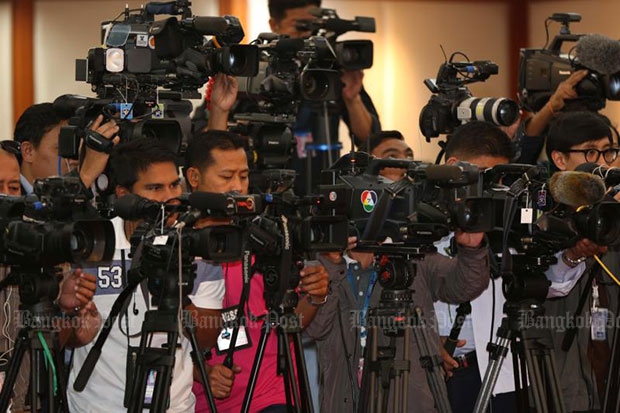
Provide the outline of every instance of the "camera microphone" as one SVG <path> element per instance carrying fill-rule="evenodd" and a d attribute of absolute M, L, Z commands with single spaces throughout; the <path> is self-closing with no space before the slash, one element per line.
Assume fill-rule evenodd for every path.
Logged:
<path fill-rule="evenodd" d="M 576 44 L 576 53 L 579 63 L 587 68 L 606 75 L 611 75 L 620 72 L 620 41 L 615 40 L 603 35 L 597 34 L 592 34 L 581 37 Z"/>
<path fill-rule="evenodd" d="M 211 17 L 197 16 L 190 19 L 185 19 L 181 21 L 181 26 L 188 27 L 194 30 L 198 33 L 204 35 L 214 35 L 223 34 L 227 30 L 229 26 L 229 22 L 223 17 Z"/>
<path fill-rule="evenodd" d="M 602 179 L 598 176 L 586 172 L 576 171 L 562 171 L 554 173 L 549 180 L 549 189 L 554 200 L 559 203 L 575 208 L 586 205 L 591 205 L 599 202 L 605 197 L 605 185 Z"/>
<path fill-rule="evenodd" d="M 192 207 L 202 211 L 206 211 L 206 215 L 210 215 L 214 212 L 224 212 L 228 215 L 229 210 L 227 197 L 223 194 L 219 193 L 205 192 L 192 192 L 189 197 L 189 203 Z"/>
<path fill-rule="evenodd" d="M 115 200 L 114 205 L 114 211 L 117 215 L 126 220 L 134 220 L 146 217 L 156 217 L 161 211 L 162 207 L 162 203 L 152 201 L 135 194 L 127 194 Z"/>
<path fill-rule="evenodd" d="M 145 10 L 147 14 L 153 15 L 177 15 L 182 14 L 183 8 L 178 6 L 176 1 L 169 1 L 167 2 L 150 2 L 145 5 Z"/>

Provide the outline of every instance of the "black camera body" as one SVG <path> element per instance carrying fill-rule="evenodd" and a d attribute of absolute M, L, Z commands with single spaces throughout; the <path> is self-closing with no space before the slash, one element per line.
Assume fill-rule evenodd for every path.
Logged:
<path fill-rule="evenodd" d="M 450 231 L 458 227 L 471 232 L 483 232 L 489 229 L 490 203 L 480 198 L 471 199 L 456 197 L 456 189 L 476 185 L 480 174 L 477 168 L 465 163 L 458 165 L 437 165 L 407 160 L 377 159 L 362 152 L 358 152 L 353 155 L 345 155 L 329 170 L 323 172 L 323 185 L 319 186 L 324 198 L 330 200 L 334 210 L 347 216 L 351 226 L 360 241 L 357 246 L 376 251 L 428 252 L 434 250 L 433 243 L 448 235 Z M 397 182 L 388 182 L 379 175 L 380 170 L 387 167 L 403 169 L 404 178 Z M 392 242 L 381 244 L 388 237 Z"/>
<path fill-rule="evenodd" d="M 83 193 L 79 178 L 54 177 L 34 182 L 34 195 L 23 197 L 0 197 L 0 212 L 3 230 L 0 240 L 0 261 L 6 264 L 33 267 L 50 267 L 64 262 L 75 263 L 94 262 L 111 259 L 115 246 L 115 237 L 111 222 L 100 218 Z"/>

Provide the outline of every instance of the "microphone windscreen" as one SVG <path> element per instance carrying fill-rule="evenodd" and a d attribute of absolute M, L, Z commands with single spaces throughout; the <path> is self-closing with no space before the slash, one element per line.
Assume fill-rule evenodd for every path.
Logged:
<path fill-rule="evenodd" d="M 224 212 L 228 211 L 228 199 L 225 194 L 208 192 L 195 192 L 189 195 L 189 202 L 191 206 L 198 209 L 202 211 L 213 211 Z"/>
<path fill-rule="evenodd" d="M 587 68 L 598 72 L 602 74 L 610 75 L 615 73 L 620 72 L 620 41 L 614 40 L 606 36 L 598 34 L 592 34 L 581 37 L 576 44 L 576 54 L 580 63 Z"/>
<path fill-rule="evenodd" d="M 606 191 L 604 181 L 599 177 L 586 172 L 572 171 L 563 171 L 554 173 L 549 181 L 549 188 L 552 196 L 555 201 L 575 208 L 585 205 L 591 205 L 601 201 L 605 195 Z"/>

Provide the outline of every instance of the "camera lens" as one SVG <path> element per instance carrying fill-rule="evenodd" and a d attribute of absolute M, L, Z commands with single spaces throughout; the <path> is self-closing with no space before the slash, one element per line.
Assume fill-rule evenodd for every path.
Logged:
<path fill-rule="evenodd" d="M 472 120 L 479 120 L 493 123 L 497 125 L 508 126 L 512 125 L 517 120 L 519 113 L 519 109 L 517 103 L 509 99 L 503 98 L 480 98 L 470 97 L 460 102 L 456 109 L 458 119 L 467 121 Z"/>
<path fill-rule="evenodd" d="M 305 95 L 311 100 L 318 100 L 323 99 L 327 92 L 329 87 L 329 82 L 325 74 L 324 74 L 319 71 L 307 72 L 303 77 L 301 86 L 303 90 Z"/>

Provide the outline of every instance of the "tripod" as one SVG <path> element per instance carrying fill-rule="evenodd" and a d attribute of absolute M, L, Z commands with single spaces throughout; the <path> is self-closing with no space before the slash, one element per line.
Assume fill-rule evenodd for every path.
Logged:
<path fill-rule="evenodd" d="M 514 374 L 517 399 L 517 411 L 522 412 L 529 412 L 528 387 L 528 378 L 532 389 L 533 403 L 536 413 L 561 413 L 565 411 L 561 390 L 557 374 L 550 331 L 546 328 L 534 329 L 530 328 L 544 315 L 544 308 L 535 300 L 524 300 L 520 302 L 509 301 L 504 304 L 504 311 L 506 315 L 498 329 L 496 343 L 489 344 L 490 360 L 473 412 L 480 413 L 485 412 L 487 407 L 510 343 L 513 356 Z"/>
<path fill-rule="evenodd" d="M 440 366 L 442 362 L 438 355 L 433 355 L 422 309 L 414 304 L 412 289 L 387 289 L 384 284 L 379 306 L 369 310 L 369 340 L 366 348 L 365 363 L 362 380 L 362 400 L 359 405 L 364 407 L 370 413 L 387 411 L 391 388 L 393 391 L 392 412 L 406 412 L 408 407 L 410 359 L 410 336 L 412 331 L 419 350 L 421 363 L 426 372 L 427 381 L 439 412 L 451 412 L 444 380 Z M 395 258 L 392 275 L 403 277 L 407 280 L 401 285 L 405 286 L 412 282 L 415 269 L 412 263 L 407 263 L 404 257 Z M 388 346 L 379 346 L 379 327 L 391 338 Z M 402 356 L 398 360 L 396 340 L 402 338 Z M 385 282 L 384 272 L 380 279 Z"/>
<path fill-rule="evenodd" d="M 30 405 L 32 410 L 36 411 L 39 404 L 42 411 L 51 413 L 60 411 L 67 406 L 64 378 L 62 367 L 64 365 L 56 331 L 52 324 L 56 311 L 52 301 L 58 296 L 58 268 L 28 269 L 13 267 L 10 274 L 0 283 L 0 290 L 12 285 L 19 287 L 21 318 L 24 325 L 20 330 L 16 339 L 12 357 L 9 363 L 4 384 L 0 393 L 0 411 L 7 411 L 13 392 L 16 380 L 26 352 L 30 352 Z"/>
<path fill-rule="evenodd" d="M 297 292 L 289 291 L 284 296 L 282 308 L 274 307 L 268 307 L 268 311 L 261 329 L 261 334 L 242 407 L 242 412 L 248 412 L 268 339 L 271 332 L 275 330 L 278 340 L 278 374 L 283 374 L 287 402 L 287 406 L 294 407 L 296 412 L 313 412 L 309 381 L 307 377 L 307 372 L 301 339 L 301 321 L 299 316 L 293 312 L 298 302 Z M 294 347 L 295 365 L 293 361 L 293 355 L 291 351 L 291 343 Z M 299 388 L 295 376 L 295 366 L 297 370 L 297 379 L 299 383 Z"/>
<path fill-rule="evenodd" d="M 147 311 L 142 327 L 139 351 L 136 361 L 136 371 L 130 398 L 131 402 L 128 411 L 133 412 L 141 412 L 145 405 L 147 396 L 150 400 L 150 408 L 152 412 L 163 412 L 168 408 L 169 390 L 171 384 L 179 333 L 179 310 L 178 297 L 166 301 L 156 310 Z M 203 387 L 212 411 L 215 409 L 204 366 L 205 359 L 203 353 L 199 350 L 195 334 L 195 326 L 189 312 L 183 311 L 183 323 L 191 344 L 194 360 L 199 367 Z M 166 344 L 160 348 L 149 347 L 148 342 L 151 336 L 157 333 L 167 333 Z M 152 395 L 147 394 L 147 386 L 152 377 L 155 377 Z"/>

